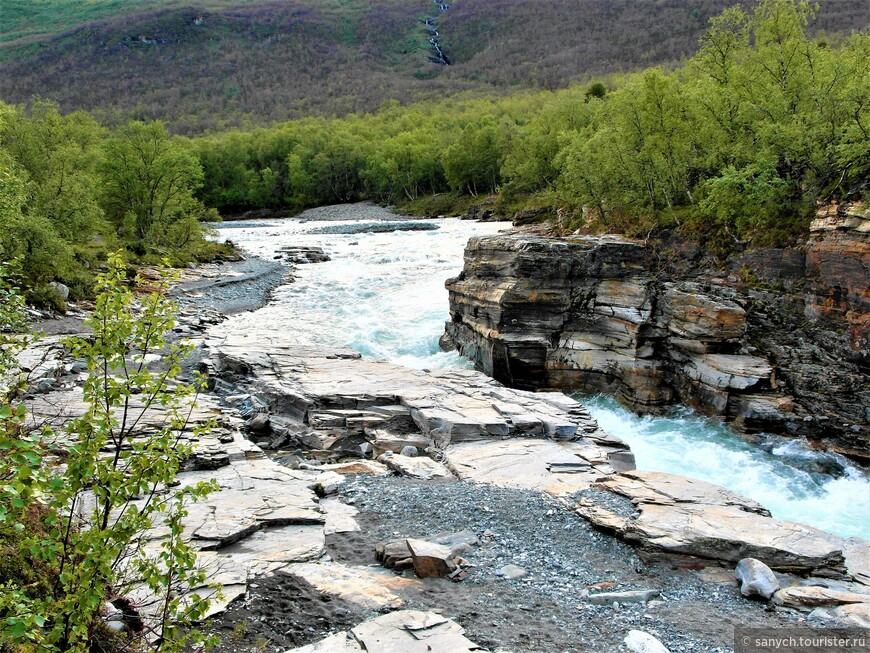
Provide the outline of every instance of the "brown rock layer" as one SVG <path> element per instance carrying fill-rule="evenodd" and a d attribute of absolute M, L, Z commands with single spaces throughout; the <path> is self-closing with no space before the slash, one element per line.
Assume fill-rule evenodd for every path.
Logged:
<path fill-rule="evenodd" d="M 663 260 L 661 251 L 639 241 L 613 237 L 576 237 L 560 239 L 514 234 L 470 239 L 463 272 L 448 282 L 451 315 L 441 345 L 456 348 L 475 362 L 476 367 L 499 381 L 522 389 L 556 388 L 613 394 L 636 411 L 658 411 L 678 401 L 731 422 L 740 429 L 802 436 L 857 458 L 870 458 L 870 382 L 870 211 L 855 206 L 821 210 L 806 250 L 757 250 L 732 259 L 728 270 L 710 269 L 709 261 Z"/>

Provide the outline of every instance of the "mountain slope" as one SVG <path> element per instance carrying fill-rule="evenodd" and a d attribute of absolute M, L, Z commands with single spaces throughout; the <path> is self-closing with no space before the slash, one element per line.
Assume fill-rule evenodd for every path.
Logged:
<path fill-rule="evenodd" d="M 6 0 L 15 13 L 0 37 L 0 99 L 21 104 L 38 95 L 58 101 L 63 110 L 86 109 L 111 122 L 129 118 L 167 118 L 178 132 L 194 132 L 234 125 L 259 124 L 313 114 L 339 115 L 376 109 L 384 100 L 410 101 L 464 91 L 496 91 L 528 87 L 556 88 L 598 75 L 675 61 L 692 54 L 709 18 L 733 3 L 728 0 L 456 0 L 446 12 L 429 0 L 286 0 L 279 2 L 224 0 L 193 2 L 155 0 L 76 2 Z M 847 33 L 870 23 L 870 9 L 863 0 L 825 0 L 817 27 L 832 33 Z M 435 33 L 453 65 L 432 64 L 429 39 Z M 45 7 L 64 5 L 68 21 L 86 21 L 59 34 L 63 22 Z"/>

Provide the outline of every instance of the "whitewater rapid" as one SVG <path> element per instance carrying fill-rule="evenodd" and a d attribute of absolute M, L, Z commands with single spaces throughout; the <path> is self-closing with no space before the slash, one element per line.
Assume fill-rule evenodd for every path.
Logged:
<path fill-rule="evenodd" d="M 441 352 L 437 343 L 450 313 L 444 281 L 462 271 L 464 246 L 470 236 L 495 234 L 509 226 L 503 223 L 479 223 L 454 219 L 426 220 L 439 228 L 433 230 L 343 234 L 314 232 L 360 223 L 354 220 L 285 219 L 222 224 L 218 237 L 231 240 L 249 252 L 270 261 L 282 247 L 298 245 L 323 247 L 331 261 L 300 266 L 293 272 L 294 282 L 278 288 L 264 309 L 232 316 L 218 328 L 236 331 L 279 330 L 302 344 L 350 347 L 371 360 L 384 360 L 418 369 L 440 367 L 470 367 L 470 363 L 453 352 Z M 637 416 L 602 396 L 581 398 L 603 429 L 625 440 L 634 452 L 639 468 L 685 475 L 721 485 L 763 503 L 775 517 L 801 522 L 843 536 L 856 535 L 870 539 L 870 481 L 868 474 L 840 456 L 816 452 L 797 441 L 770 438 L 761 446 L 744 442 L 725 426 L 681 408 L 668 417 Z M 377 207 L 365 206 L 366 222 L 391 216 Z M 359 208 L 347 207 L 347 217 L 358 217 Z"/>

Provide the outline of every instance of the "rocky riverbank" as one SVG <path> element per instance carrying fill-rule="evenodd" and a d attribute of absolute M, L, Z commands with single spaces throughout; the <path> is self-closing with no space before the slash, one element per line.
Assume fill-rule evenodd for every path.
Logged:
<path fill-rule="evenodd" d="M 866 541 L 840 538 L 808 527 L 770 518 L 761 505 L 712 485 L 672 475 L 637 472 L 626 444 L 601 430 L 582 405 L 562 394 L 510 389 L 478 372 L 463 370 L 418 370 L 363 360 L 351 350 L 297 345 L 291 332 L 260 332 L 217 325 L 225 306 L 260 305 L 289 268 L 253 259 L 245 269 L 236 264 L 188 272 L 175 292 L 185 306 L 176 334 L 199 344 L 193 364 L 209 375 L 211 391 L 192 415 L 193 424 L 216 416 L 218 428 L 195 438 L 196 450 L 180 482 L 215 479 L 221 489 L 190 509 L 184 529 L 225 598 L 215 603 L 206 627 L 222 637 L 221 652 L 299 649 L 307 653 L 335 651 L 432 651 L 436 653 L 481 650 L 521 653 L 562 651 L 617 652 L 631 631 L 650 632 L 673 653 L 730 652 L 733 626 L 868 625 L 870 586 Z M 22 358 L 33 371 L 29 407 L 34 419 L 60 420 L 81 413 L 82 365 L 50 338 Z M 442 553 L 455 578 L 420 578 L 406 559 L 386 570 L 377 561 L 376 550 L 408 540 L 428 541 L 430 552 L 445 551 L 440 543 L 462 541 L 463 548 Z M 768 563 L 782 588 L 769 605 L 743 597 L 733 575 L 736 562 L 749 555 Z M 156 407 L 141 422 L 141 437 L 164 418 Z M 320 253 L 292 251 L 281 258 L 324 260 Z"/>
<path fill-rule="evenodd" d="M 472 359 L 478 369 L 511 386 L 530 389 L 555 388 L 612 394 L 636 411 L 657 412 L 679 402 L 724 419 L 747 433 L 764 431 L 802 437 L 858 459 L 870 461 L 870 254 L 870 212 L 859 205 L 825 208 L 813 224 L 810 242 L 801 250 L 758 250 L 730 260 L 727 270 L 716 268 L 689 244 L 673 244 L 666 249 L 618 237 L 574 237 L 561 239 L 515 234 L 472 239 L 467 246 L 463 274 L 447 282 L 452 310 L 443 342 Z"/>

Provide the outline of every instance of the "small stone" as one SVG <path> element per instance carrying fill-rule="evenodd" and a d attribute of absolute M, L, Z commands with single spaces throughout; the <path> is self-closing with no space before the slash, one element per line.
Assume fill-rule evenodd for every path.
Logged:
<path fill-rule="evenodd" d="M 414 457 L 418 456 L 418 451 L 417 447 L 408 445 L 402 448 L 400 452 L 401 455 L 410 457 Z"/>
<path fill-rule="evenodd" d="M 511 564 L 507 564 L 498 570 L 498 574 L 509 580 L 516 580 L 524 577 L 528 575 L 528 571 L 518 566 Z"/>
<path fill-rule="evenodd" d="M 748 598 L 760 598 L 768 601 L 780 587 L 778 581 L 770 568 L 762 562 L 753 558 L 743 558 L 737 565 L 735 571 L 735 577 L 741 584 L 741 594 Z"/>
<path fill-rule="evenodd" d="M 611 592 L 591 594 L 587 597 L 587 601 L 596 605 L 607 605 L 614 602 L 623 603 L 644 603 L 660 595 L 660 590 L 639 590 L 635 591 Z"/>
<path fill-rule="evenodd" d="M 625 646 L 633 653 L 670 653 L 668 649 L 657 639 L 651 635 L 645 632 L 636 630 L 630 630 L 624 641 Z"/>

